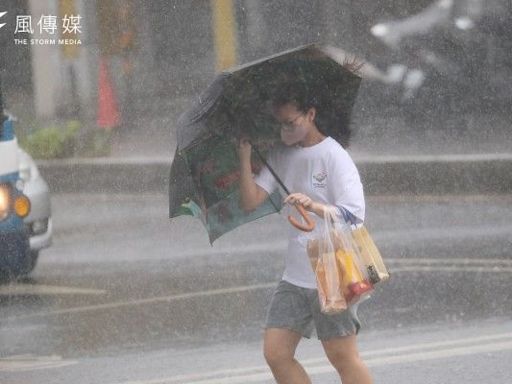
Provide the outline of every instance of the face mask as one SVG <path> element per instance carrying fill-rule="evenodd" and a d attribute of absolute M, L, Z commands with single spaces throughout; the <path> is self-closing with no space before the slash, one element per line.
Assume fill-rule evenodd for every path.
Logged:
<path fill-rule="evenodd" d="M 297 125 L 299 126 L 295 126 L 292 130 L 287 130 L 281 129 L 280 134 L 281 132 L 281 139 L 285 145 L 290 146 L 298 143 L 304 139 L 307 135 L 308 131 L 307 132 L 307 128 L 302 125 Z"/>

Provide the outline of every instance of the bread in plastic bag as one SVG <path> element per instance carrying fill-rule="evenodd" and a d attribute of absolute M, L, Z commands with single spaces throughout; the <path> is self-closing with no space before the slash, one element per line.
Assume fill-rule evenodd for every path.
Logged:
<path fill-rule="evenodd" d="M 370 281 L 373 284 L 385 281 L 389 279 L 389 273 L 384 263 L 381 255 L 365 226 L 360 226 L 352 230 L 352 235 L 357 246 L 363 262 L 367 269 Z"/>

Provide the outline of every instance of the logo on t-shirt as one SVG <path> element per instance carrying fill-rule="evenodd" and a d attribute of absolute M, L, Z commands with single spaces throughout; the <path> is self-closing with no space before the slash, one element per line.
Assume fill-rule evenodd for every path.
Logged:
<path fill-rule="evenodd" d="M 312 177 L 313 187 L 318 188 L 326 188 L 327 180 L 327 172 L 325 171 L 320 171 L 318 172 L 313 174 Z"/>

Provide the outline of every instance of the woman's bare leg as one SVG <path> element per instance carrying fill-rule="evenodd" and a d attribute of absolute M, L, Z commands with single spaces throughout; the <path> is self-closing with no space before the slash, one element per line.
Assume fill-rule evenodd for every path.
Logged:
<path fill-rule="evenodd" d="M 308 376 L 303 368 L 295 358 L 295 352 L 298 344 L 302 337 L 299 333 L 287 329 L 275 328 L 270 328 L 265 330 L 264 339 L 264 356 L 278 384 L 310 384 L 311 382 Z"/>
<path fill-rule="evenodd" d="M 356 341 L 356 335 L 348 336 L 336 338 L 322 342 L 324 349 L 329 360 L 339 374 L 343 384 L 372 384 L 372 379 L 368 369 L 360 357 L 359 354 Z"/>

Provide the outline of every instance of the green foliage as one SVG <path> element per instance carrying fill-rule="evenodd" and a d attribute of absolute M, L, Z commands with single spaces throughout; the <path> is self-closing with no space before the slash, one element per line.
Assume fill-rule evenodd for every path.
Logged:
<path fill-rule="evenodd" d="M 54 125 L 40 129 L 32 130 L 32 133 L 26 134 L 21 133 L 18 137 L 21 146 L 36 159 L 55 159 L 71 157 L 91 157 L 106 156 L 110 155 L 112 142 L 112 132 L 101 129 L 88 129 L 82 125 L 79 121 L 72 120 L 60 125 Z"/>
<path fill-rule="evenodd" d="M 40 129 L 30 134 L 23 139 L 21 144 L 34 158 L 43 159 L 62 158 L 74 156 L 76 146 L 77 138 L 81 125 L 79 121 L 68 121 L 65 126 L 52 126 Z"/>

